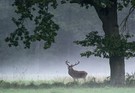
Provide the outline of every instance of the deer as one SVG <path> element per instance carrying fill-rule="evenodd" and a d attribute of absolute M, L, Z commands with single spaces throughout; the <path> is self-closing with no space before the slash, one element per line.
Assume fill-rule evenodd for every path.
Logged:
<path fill-rule="evenodd" d="M 74 80 L 74 82 L 77 78 L 77 80 L 81 78 L 85 80 L 83 81 L 86 81 L 86 77 L 88 73 L 85 71 L 78 71 L 73 69 L 73 67 L 79 64 L 80 62 L 81 61 L 76 62 L 78 63 L 72 64 L 69 65 L 70 62 L 67 61 L 65 62 L 68 67 L 68 73 Z"/>

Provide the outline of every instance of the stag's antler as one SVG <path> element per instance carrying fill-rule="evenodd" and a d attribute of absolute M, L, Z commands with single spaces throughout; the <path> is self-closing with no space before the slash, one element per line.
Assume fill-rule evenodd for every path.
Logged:
<path fill-rule="evenodd" d="M 78 65 L 80 62 L 79 60 L 78 62 L 73 65 L 74 66 Z"/>
<path fill-rule="evenodd" d="M 67 63 L 71 63 L 67 61 L 69 60 L 67 60 L 65 63 L 69 66 L 69 64 Z"/>

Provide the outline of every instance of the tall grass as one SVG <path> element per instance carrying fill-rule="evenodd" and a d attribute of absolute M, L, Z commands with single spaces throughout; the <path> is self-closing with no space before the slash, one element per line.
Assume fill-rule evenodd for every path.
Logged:
<path fill-rule="evenodd" d="M 42 89 L 11 89 L 13 88 L 8 89 L 0 88 L 0 93 L 134 93 L 135 92 L 135 88 L 116 88 L 108 87 L 110 88 L 106 87 L 104 88 L 56 88 Z"/>
<path fill-rule="evenodd" d="M 73 82 L 73 79 L 68 77 L 65 77 L 61 78 L 55 78 L 52 80 L 46 80 L 30 81 L 8 81 L 0 80 L 0 88 L 26 88 L 24 89 L 31 88 L 35 88 L 33 89 L 40 88 L 56 88 L 54 87 L 61 88 L 78 88 L 78 87 L 82 88 L 93 87 L 91 88 L 95 87 L 102 88 L 107 86 L 111 86 L 109 85 L 110 81 L 110 78 L 108 77 L 99 78 L 91 77 L 87 77 L 86 81 L 80 80 L 79 80 L 75 82 Z M 126 77 L 126 85 L 124 86 L 129 87 L 135 87 L 135 73 L 131 74 L 127 74 Z"/>
<path fill-rule="evenodd" d="M 135 86 L 135 72 L 130 74 L 128 72 L 126 75 L 126 84 L 129 86 Z"/>

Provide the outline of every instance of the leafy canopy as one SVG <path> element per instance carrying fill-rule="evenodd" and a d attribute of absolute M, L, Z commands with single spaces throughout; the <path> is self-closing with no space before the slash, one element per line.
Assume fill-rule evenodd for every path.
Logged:
<path fill-rule="evenodd" d="M 135 55 L 135 42 L 130 42 L 127 40 L 131 38 L 132 37 L 134 36 L 132 35 L 120 35 L 120 37 L 112 35 L 113 36 L 102 36 L 98 35 L 98 32 L 97 31 L 93 31 L 89 33 L 84 40 L 78 41 L 73 42 L 84 47 L 90 47 L 92 48 L 87 51 L 83 53 L 81 53 L 81 56 L 85 56 L 88 57 L 92 55 L 100 57 L 109 58 L 112 56 L 116 56 L 115 55 L 119 56 L 123 56 L 127 58 L 132 57 L 134 57 Z"/>
<path fill-rule="evenodd" d="M 44 45 L 44 47 L 45 49 L 50 47 L 52 42 L 56 41 L 54 39 L 54 38 L 57 34 L 56 30 L 57 32 L 59 28 L 59 26 L 52 20 L 53 16 L 54 15 L 49 12 L 49 7 L 53 7 L 55 9 L 57 5 L 56 0 L 15 0 L 14 4 L 12 5 L 16 8 L 15 13 L 19 14 L 18 15 L 17 17 L 13 17 L 12 19 L 15 24 L 17 27 L 17 28 L 14 32 L 10 34 L 10 36 L 6 38 L 6 41 L 9 42 L 9 46 L 18 46 L 20 40 L 24 42 L 25 48 L 30 48 L 31 42 L 40 41 L 42 41 L 41 40 L 45 42 Z M 35 25 L 34 29 L 33 31 L 29 31 L 27 27 L 26 23 L 30 23 L 31 20 Z"/>
<path fill-rule="evenodd" d="M 59 26 L 54 22 L 53 17 L 54 15 L 50 13 L 49 9 L 56 9 L 58 4 L 63 4 L 67 2 L 80 4 L 83 7 L 89 8 L 91 6 L 97 7 L 103 9 L 109 8 L 116 0 L 14 0 L 13 7 L 15 7 L 15 13 L 18 15 L 12 18 L 12 19 L 16 26 L 17 27 L 15 31 L 13 32 L 5 39 L 9 46 L 17 46 L 19 45 L 19 41 L 21 41 L 23 42 L 25 46 L 24 47 L 29 49 L 32 42 L 40 41 L 44 41 L 44 48 L 46 49 L 50 47 L 53 42 L 55 42 L 55 37 L 57 34 L 58 29 L 59 31 Z M 117 1 L 118 8 L 118 10 L 122 10 L 123 8 L 128 6 L 130 3 L 133 8 L 134 8 L 135 4 L 135 0 L 118 0 L 118 3 Z M 26 23 L 32 23 L 30 22 L 31 20 L 33 24 L 34 22 L 34 30 L 31 31 L 27 26 L 28 24 Z M 105 54 L 107 55 L 106 52 Z"/>

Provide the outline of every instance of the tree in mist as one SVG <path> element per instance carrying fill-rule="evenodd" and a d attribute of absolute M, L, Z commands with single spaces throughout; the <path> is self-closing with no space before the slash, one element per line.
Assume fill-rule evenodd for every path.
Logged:
<path fill-rule="evenodd" d="M 90 50 L 85 52 L 86 53 L 82 53 L 82 56 L 87 56 L 88 58 L 91 54 L 92 55 L 100 57 L 109 58 L 110 70 L 111 71 L 110 74 L 111 81 L 109 82 L 113 85 L 123 85 L 125 82 L 125 65 L 124 61 L 125 57 L 129 58 L 130 57 L 134 57 L 135 55 L 135 42 L 128 42 L 128 39 L 132 37 L 133 36 L 127 35 L 121 35 L 120 33 L 118 21 L 117 12 L 119 9 L 120 11 L 125 7 L 127 7 L 130 3 L 131 5 L 131 9 L 130 7 L 129 13 L 122 23 L 123 25 L 123 31 L 126 24 L 126 22 L 129 16 L 134 10 L 135 5 L 135 1 L 133 0 L 103 0 L 97 1 L 93 0 L 91 1 L 87 0 L 83 0 L 83 4 L 81 1 L 81 4 L 86 6 L 87 8 L 90 5 L 94 6 L 95 9 L 103 25 L 102 25 L 105 36 L 101 36 L 95 31 L 94 33 L 94 31 L 88 34 L 84 40 L 80 41 L 76 41 L 76 43 L 81 45 L 85 47 L 92 46 L 94 47 L 93 51 Z M 77 0 L 75 2 L 79 2 Z M 72 2 L 74 3 L 74 1 Z"/>
<path fill-rule="evenodd" d="M 134 10 L 135 4 L 135 0 L 15 0 L 14 4 L 12 5 L 16 8 L 15 12 L 19 15 L 11 20 L 16 24 L 17 28 L 14 32 L 10 34 L 10 36 L 6 38 L 6 41 L 9 42 L 9 46 L 18 46 L 20 40 L 24 42 L 25 48 L 30 48 L 30 44 L 33 42 L 40 41 L 44 41 L 44 47 L 45 49 L 49 48 L 54 41 L 56 35 L 59 28 L 59 27 L 52 19 L 54 15 L 48 10 L 51 9 L 56 9 L 58 4 L 65 4 L 70 2 L 72 4 L 78 4 L 82 7 L 90 8 L 92 5 L 95 9 L 99 18 L 100 18 L 105 36 L 101 36 L 96 32 L 92 32 L 87 35 L 85 39 L 86 40 L 78 41 L 74 42 L 81 45 L 89 47 L 90 46 L 94 46 L 95 49 L 92 51 L 88 51 L 82 54 L 82 56 L 86 56 L 88 57 L 91 55 L 99 56 L 100 57 L 102 56 L 106 58 L 109 58 L 111 75 L 111 84 L 114 85 L 123 85 L 125 82 L 125 67 L 124 58 L 127 57 L 127 58 L 135 56 L 134 51 L 135 51 L 134 46 L 135 48 L 134 42 L 128 42 L 128 38 L 132 37 L 129 35 L 121 35 L 120 33 L 117 14 L 118 10 L 121 11 L 126 7 L 131 6 L 129 13 L 122 23 L 124 27 L 126 26 L 126 22 L 129 16 Z M 33 32 L 29 31 L 26 24 L 27 21 L 32 21 L 34 24 L 35 28 Z"/>

